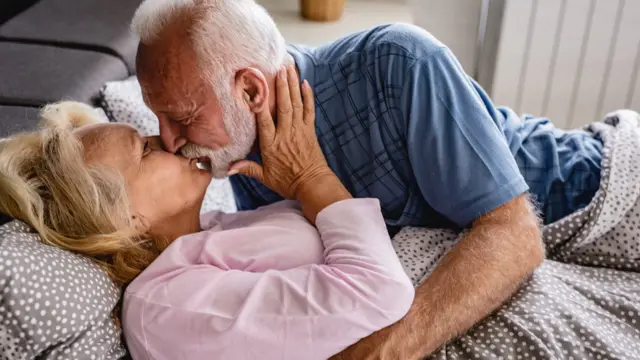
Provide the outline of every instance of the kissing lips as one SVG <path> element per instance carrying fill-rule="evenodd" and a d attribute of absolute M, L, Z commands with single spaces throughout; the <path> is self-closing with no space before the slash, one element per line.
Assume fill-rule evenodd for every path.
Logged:
<path fill-rule="evenodd" d="M 200 157 L 190 160 L 193 162 L 195 162 L 195 166 L 200 170 L 205 171 L 211 173 L 212 168 L 210 159 L 207 157 Z"/>

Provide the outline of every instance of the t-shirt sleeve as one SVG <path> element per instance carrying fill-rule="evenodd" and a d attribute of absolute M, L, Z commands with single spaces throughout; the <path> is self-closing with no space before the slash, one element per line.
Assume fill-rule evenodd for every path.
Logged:
<path fill-rule="evenodd" d="M 515 162 L 499 124 L 491 117 L 476 88 L 450 50 L 444 46 L 424 58 L 416 59 L 405 75 L 404 102 L 409 158 L 420 190 L 431 207 L 461 227 L 465 227 L 478 217 L 498 207 L 526 191 L 528 187 Z"/>
<path fill-rule="evenodd" d="M 241 174 L 230 176 L 230 181 L 234 195 L 235 200 L 238 211 L 243 211 L 254 210 L 260 207 L 272 204 L 284 200 L 284 198 L 277 194 L 255 179 Z M 256 154 L 251 154 L 246 159 L 262 163 L 261 155 Z"/>
<path fill-rule="evenodd" d="M 255 210 L 256 208 L 270 204 L 266 200 L 259 196 L 255 190 L 255 188 L 251 186 L 249 178 L 241 175 L 235 175 L 230 178 L 236 206 L 238 211 L 242 211 Z"/>

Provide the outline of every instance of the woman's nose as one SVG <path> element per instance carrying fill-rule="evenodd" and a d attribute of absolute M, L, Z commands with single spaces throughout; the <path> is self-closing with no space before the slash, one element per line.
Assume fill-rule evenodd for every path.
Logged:
<path fill-rule="evenodd" d="M 159 119 L 160 138 L 165 150 L 173 154 L 174 154 L 183 146 L 187 143 L 187 139 L 181 136 L 180 124 L 166 119 Z"/>

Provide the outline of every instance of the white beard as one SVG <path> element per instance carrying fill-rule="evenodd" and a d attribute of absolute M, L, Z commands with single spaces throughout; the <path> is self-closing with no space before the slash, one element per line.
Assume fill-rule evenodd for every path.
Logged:
<path fill-rule="evenodd" d="M 231 142 L 219 150 L 213 150 L 190 142 L 182 148 L 182 154 L 188 158 L 207 157 L 211 160 L 212 176 L 219 179 L 226 178 L 230 165 L 234 162 L 244 159 L 250 152 L 256 140 L 256 127 L 254 114 L 242 106 L 241 102 L 233 98 L 229 91 L 223 91 L 222 94 L 218 95 L 222 110 L 223 121 L 225 129 Z"/>

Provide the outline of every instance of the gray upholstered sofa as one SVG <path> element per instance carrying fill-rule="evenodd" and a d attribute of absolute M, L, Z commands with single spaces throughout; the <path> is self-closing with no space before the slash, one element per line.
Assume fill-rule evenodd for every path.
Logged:
<path fill-rule="evenodd" d="M 130 31 L 129 22 L 141 0 L 1 0 L 0 5 L 0 137 L 6 137 L 18 131 L 32 129 L 37 123 L 38 109 L 46 103 L 59 100 L 75 100 L 93 103 L 101 87 L 108 81 L 124 79 L 135 72 L 135 56 L 138 40 Z"/>

